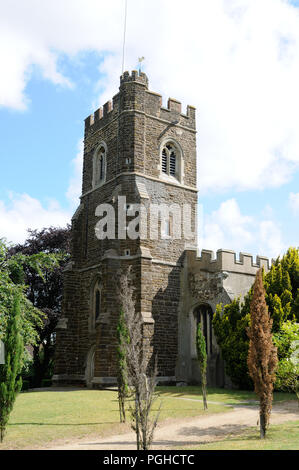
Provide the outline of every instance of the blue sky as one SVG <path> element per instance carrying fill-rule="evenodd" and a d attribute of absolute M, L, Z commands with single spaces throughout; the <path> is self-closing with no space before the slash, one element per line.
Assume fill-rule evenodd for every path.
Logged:
<path fill-rule="evenodd" d="M 225 248 L 275 257 L 290 245 L 298 246 L 299 233 L 299 13 L 298 2 L 281 0 L 215 0 L 211 2 L 190 0 L 184 9 L 178 0 L 151 1 L 128 0 L 128 12 L 125 69 L 136 69 L 138 57 L 145 55 L 144 69 L 148 75 L 151 89 L 162 94 L 164 102 L 170 96 L 197 107 L 199 187 L 203 214 L 200 248 L 214 249 Z M 49 225 L 66 225 L 76 207 L 81 187 L 82 142 L 85 118 L 117 92 L 121 67 L 122 33 L 124 0 L 101 2 L 94 0 L 52 0 L 51 5 L 32 0 L 5 2 L 0 0 L 0 58 L 3 71 L 0 78 L 1 160 L 0 187 L 0 235 L 14 242 L 23 241 L 28 227 L 39 228 Z"/>
<path fill-rule="evenodd" d="M 83 138 L 84 126 L 83 120 L 92 112 L 92 103 L 96 95 L 95 85 L 99 79 L 98 67 L 100 59 L 99 54 L 91 52 L 82 54 L 73 64 L 66 56 L 62 60 L 64 72 L 75 85 L 71 88 L 58 87 L 42 78 L 39 68 L 35 67 L 30 80 L 26 88 L 26 94 L 30 100 L 28 108 L 24 111 L 0 109 L 2 151 L 3 155 L 0 194 L 0 199 L 8 201 L 10 192 L 25 193 L 29 191 L 31 196 L 40 200 L 45 204 L 50 199 L 57 199 L 64 208 L 68 209 L 68 202 L 66 196 L 66 191 L 72 170 L 71 165 L 72 158 L 76 155 L 79 139 Z"/>

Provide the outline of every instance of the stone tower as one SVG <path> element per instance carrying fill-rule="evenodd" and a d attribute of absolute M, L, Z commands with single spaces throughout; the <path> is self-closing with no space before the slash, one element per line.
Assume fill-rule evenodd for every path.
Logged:
<path fill-rule="evenodd" d="M 141 313 L 144 325 L 143 332 L 149 348 L 157 355 L 160 380 L 168 382 L 175 381 L 178 355 L 178 322 L 181 297 L 180 288 L 186 247 L 196 247 L 196 207 L 197 199 L 196 176 L 196 140 L 195 109 L 189 105 L 184 115 L 179 101 L 169 98 L 167 108 L 163 107 L 161 95 L 149 90 L 147 75 L 135 71 L 121 75 L 119 92 L 108 102 L 85 120 L 83 180 L 81 202 L 72 220 L 72 258 L 64 274 L 63 314 L 57 329 L 57 340 L 54 382 L 59 383 L 87 384 L 94 387 L 116 383 L 116 327 L 119 313 L 116 302 L 117 277 L 120 270 L 131 264 L 134 277 L 136 297 L 136 310 Z M 106 238 L 98 236 L 101 222 L 111 209 L 115 212 L 115 226 Z M 144 208 L 137 227 L 142 236 L 128 236 L 127 228 L 136 214 L 136 203 Z M 187 221 L 190 225 L 188 238 L 185 231 Z"/>

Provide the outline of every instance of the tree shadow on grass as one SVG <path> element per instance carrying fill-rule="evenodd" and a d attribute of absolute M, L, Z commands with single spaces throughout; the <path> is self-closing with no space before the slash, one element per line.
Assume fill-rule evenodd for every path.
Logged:
<path fill-rule="evenodd" d="M 178 434 L 186 436 L 205 436 L 209 435 L 214 436 L 226 436 L 229 434 L 236 434 L 237 432 L 241 432 L 247 429 L 248 431 L 248 426 L 244 425 L 240 425 L 226 424 L 228 425 L 214 426 L 204 428 L 200 428 L 195 426 L 183 428 L 181 428 Z"/>
<path fill-rule="evenodd" d="M 56 423 L 38 422 L 34 422 L 14 423 L 9 423 L 8 426 L 26 426 L 30 425 L 43 426 L 93 426 L 107 424 L 121 424 L 117 421 L 113 421 L 115 422 L 106 422 L 86 423 Z"/>

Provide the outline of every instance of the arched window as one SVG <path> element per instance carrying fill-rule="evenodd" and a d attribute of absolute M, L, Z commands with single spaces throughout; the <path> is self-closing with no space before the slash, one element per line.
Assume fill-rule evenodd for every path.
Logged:
<path fill-rule="evenodd" d="M 181 181 L 182 166 L 182 153 L 178 145 L 171 141 L 166 141 L 161 148 L 161 174 L 168 177 L 178 179 L 176 180 Z"/>
<path fill-rule="evenodd" d="M 94 330 L 99 319 L 102 311 L 102 286 L 98 280 L 95 284 L 93 284 L 91 295 L 92 299 L 91 304 L 90 323 L 90 327 L 91 331 Z"/>
<path fill-rule="evenodd" d="M 97 149 L 94 155 L 93 168 L 93 187 L 96 187 L 104 183 L 106 178 L 106 164 L 107 150 L 106 146 L 103 142 Z"/>

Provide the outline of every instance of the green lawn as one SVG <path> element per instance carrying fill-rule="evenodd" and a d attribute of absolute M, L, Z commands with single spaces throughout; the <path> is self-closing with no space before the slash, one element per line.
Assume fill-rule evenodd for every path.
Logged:
<path fill-rule="evenodd" d="M 95 436 L 104 436 L 128 431 L 129 425 L 119 424 L 119 416 L 117 396 L 117 392 L 113 390 L 83 390 L 55 391 L 36 391 L 21 393 L 17 398 L 13 411 L 11 415 L 4 442 L 0 445 L 0 449 L 10 449 L 33 448 L 47 446 L 59 441 L 67 442 L 73 439 L 84 439 Z M 208 400 L 220 404 L 209 404 L 209 409 L 205 412 L 203 408 L 200 387 L 174 387 L 158 386 L 157 390 L 160 397 L 155 404 L 156 410 L 162 400 L 162 407 L 160 417 L 160 422 L 169 419 L 197 416 L 201 414 L 225 412 L 231 411 L 231 406 L 224 406 L 247 402 L 249 406 L 256 398 L 254 393 L 230 390 L 216 389 L 209 389 Z M 296 399 L 295 395 L 281 393 L 273 395 L 275 401 Z"/>
<path fill-rule="evenodd" d="M 228 436 L 224 439 L 211 443 L 204 443 L 199 446 L 186 447 L 183 449 L 202 450 L 299 450 L 299 420 L 278 425 L 271 425 L 264 440 L 260 440 L 257 428 L 248 430 L 240 435 L 232 435 Z"/>
<path fill-rule="evenodd" d="M 208 401 L 215 402 L 224 403 L 233 405 L 238 404 L 256 405 L 258 401 L 256 394 L 252 391 L 231 390 L 219 388 L 209 388 L 208 393 Z M 171 387 L 162 386 L 164 387 L 157 387 L 157 390 L 160 391 L 162 396 L 181 397 L 193 399 L 201 399 L 201 386 Z M 291 393 L 275 392 L 274 395 L 274 402 L 279 402 L 292 400 L 296 400 L 296 395 Z"/>
<path fill-rule="evenodd" d="M 0 449 L 12 449 L 31 448 L 48 445 L 58 441 L 69 441 L 74 438 L 87 438 L 93 436 L 105 436 L 112 434 L 128 431 L 128 426 L 119 423 L 119 416 L 117 396 L 117 392 L 109 390 L 89 390 L 83 389 L 68 391 L 38 391 L 21 393 L 17 398 L 13 411 L 11 415 L 4 442 L 0 445 Z M 201 399 L 197 404 L 193 401 L 173 399 L 178 394 L 183 398 L 186 394 L 177 387 L 158 387 L 158 391 L 161 392 L 161 399 L 157 400 L 155 405 L 157 409 L 162 399 L 162 408 L 160 416 L 160 421 L 173 418 L 191 417 L 206 413 L 203 408 Z M 210 405 L 208 413 L 226 412 L 231 408 L 220 405 Z"/>

